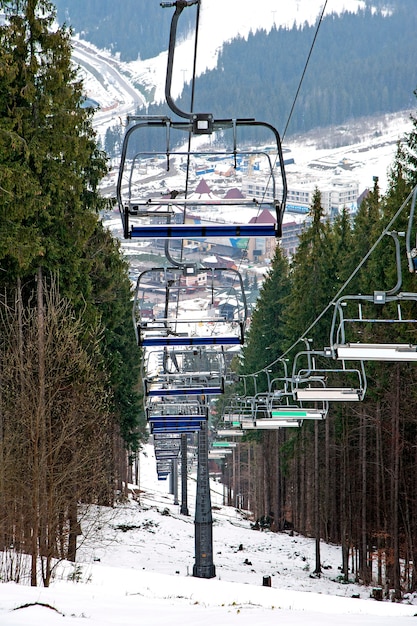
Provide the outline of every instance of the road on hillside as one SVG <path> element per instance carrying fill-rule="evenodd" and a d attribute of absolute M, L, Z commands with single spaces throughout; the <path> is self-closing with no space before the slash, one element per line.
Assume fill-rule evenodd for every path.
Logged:
<path fill-rule="evenodd" d="M 117 62 L 83 43 L 73 39 L 73 51 L 72 58 L 77 63 L 88 73 L 93 75 L 103 86 L 108 82 L 112 84 L 114 92 L 115 90 L 119 97 L 115 100 L 113 105 L 105 110 L 101 110 L 95 113 L 94 120 L 94 126 L 107 125 L 115 117 L 124 117 L 127 115 L 135 113 L 137 108 L 146 104 L 145 99 L 141 93 L 125 78 L 120 74 Z"/>

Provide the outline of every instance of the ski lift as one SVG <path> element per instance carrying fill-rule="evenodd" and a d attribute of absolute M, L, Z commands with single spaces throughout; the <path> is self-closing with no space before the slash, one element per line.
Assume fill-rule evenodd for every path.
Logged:
<path fill-rule="evenodd" d="M 184 396 L 195 395 L 221 395 L 224 391 L 224 380 L 220 378 L 217 385 L 213 384 L 213 380 L 201 373 L 194 376 L 189 376 L 170 374 L 162 374 L 157 377 L 150 379 L 144 379 L 145 395 L 148 397 Z"/>
<path fill-rule="evenodd" d="M 229 428 L 218 428 L 215 433 L 217 437 L 232 437 L 239 436 L 237 437 L 243 436 L 243 432 L 235 429 Z"/>
<path fill-rule="evenodd" d="M 328 406 L 325 401 L 315 402 L 313 406 L 306 406 L 306 403 L 293 404 L 293 395 L 287 388 L 288 379 L 286 375 L 271 380 L 268 370 L 264 370 L 268 380 L 268 391 L 257 393 L 250 397 L 246 398 L 250 406 L 250 415 L 246 414 L 241 416 L 241 426 L 244 430 L 263 429 L 271 430 L 288 427 L 297 427 L 301 426 L 304 420 L 324 420 L 328 411 Z M 285 375 L 287 371 L 286 362 L 282 361 Z"/>
<path fill-rule="evenodd" d="M 243 380 L 245 387 L 243 394 L 238 396 L 232 396 L 225 406 L 222 413 L 223 427 L 228 430 L 231 429 L 238 429 L 242 428 L 242 422 L 246 419 L 252 419 L 253 411 L 253 399 L 249 396 L 247 396 L 246 381 L 244 378 Z"/>
<path fill-rule="evenodd" d="M 158 461 L 158 459 L 178 458 L 180 451 L 181 444 L 181 440 L 179 437 L 175 438 L 168 438 L 162 435 L 155 435 L 154 440 L 154 445 L 155 457 Z"/>
<path fill-rule="evenodd" d="M 206 422 L 208 418 L 208 411 L 206 406 L 199 402 L 173 402 L 169 401 L 159 402 L 147 402 L 146 413 L 147 421 L 150 426 L 151 433 L 190 433 L 200 431 L 202 422 Z"/>
<path fill-rule="evenodd" d="M 144 271 L 138 276 L 133 305 L 133 322 L 138 345 L 146 347 L 193 346 L 208 346 L 239 345 L 244 342 L 244 334 L 247 315 L 247 306 L 243 283 L 240 273 L 235 270 L 226 269 L 198 268 L 192 266 L 162 267 Z M 194 317 L 185 317 L 179 314 L 182 308 L 190 308 L 190 302 L 187 298 L 186 280 L 190 273 L 190 267 L 196 281 L 199 298 L 199 309 Z M 222 277 L 225 271 L 234 276 L 236 280 L 226 293 L 233 302 L 232 312 L 225 317 L 218 308 L 219 295 L 224 289 Z M 158 314 L 153 310 L 150 314 L 145 295 L 160 299 Z"/>
<path fill-rule="evenodd" d="M 365 341 L 360 341 L 364 334 L 366 325 L 385 325 L 392 330 L 393 340 L 399 336 L 394 334 L 394 330 L 408 328 L 409 333 L 415 334 L 415 326 L 417 319 L 409 314 L 409 309 L 414 310 L 417 299 L 417 293 L 411 292 L 400 292 L 402 280 L 399 233 L 392 231 L 388 233 L 393 239 L 395 244 L 397 275 L 397 283 L 392 289 L 385 291 L 375 291 L 370 295 L 349 295 L 343 296 L 336 301 L 332 322 L 330 336 L 330 347 L 325 348 L 325 354 L 332 357 L 343 361 L 380 361 L 413 362 L 417 361 L 417 345 L 408 341 L 384 343 Z"/>
<path fill-rule="evenodd" d="M 197 421 L 193 419 L 188 419 L 184 418 L 180 419 L 160 419 L 152 418 L 149 423 L 150 425 L 150 430 L 151 434 L 160 433 L 170 433 L 174 432 L 179 433 L 194 433 L 201 430 L 201 421 Z"/>
<path fill-rule="evenodd" d="M 159 350 L 157 359 L 162 361 L 161 371 L 151 374 L 152 370 L 151 362 L 155 360 L 154 351 L 150 351 L 147 355 L 145 371 L 149 373 L 143 375 L 145 397 L 154 396 L 158 397 L 197 395 L 218 395 L 223 393 L 225 381 L 224 374 L 224 356 L 223 351 L 201 347 L 196 348 L 176 349 L 164 349 L 163 356 Z"/>
<path fill-rule="evenodd" d="M 341 367 L 335 368 L 333 359 L 329 365 L 329 358 L 324 351 L 308 350 L 297 353 L 294 359 L 291 383 L 291 389 L 294 399 L 302 402 L 321 401 L 330 402 L 334 401 L 343 402 L 359 401 L 363 400 L 366 392 L 366 376 L 363 361 L 358 361 L 358 368 L 348 367 L 343 360 Z M 299 366 L 304 363 L 304 368 Z"/>
<path fill-rule="evenodd" d="M 262 418 L 255 420 L 242 420 L 242 429 L 247 430 L 278 430 L 282 428 L 299 428 L 302 424 L 302 420 L 289 419 L 271 418 Z"/>
<path fill-rule="evenodd" d="M 161 3 L 163 7 L 176 6 L 171 23 L 165 90 L 166 101 L 172 112 L 183 120 L 176 121 L 167 116 L 132 116 L 128 118 L 128 126 L 123 140 L 116 193 L 125 238 L 168 239 L 172 238 L 195 239 L 218 237 L 280 237 L 282 233 L 282 223 L 287 191 L 283 152 L 279 133 L 271 124 L 245 118 L 229 119 L 215 119 L 211 113 L 185 112 L 176 105 L 171 95 L 172 76 L 178 19 L 185 8 L 196 2 Z M 217 161 L 228 159 L 234 172 L 238 170 L 242 161 L 251 162 L 255 155 L 263 160 L 269 181 L 270 197 L 259 200 L 252 198 L 227 199 L 221 198 L 208 201 L 187 197 L 190 168 L 196 170 L 196 164 L 200 159 Z M 271 209 L 275 216 L 275 223 L 264 224 L 256 221 L 246 224 L 204 222 L 199 219 L 194 223 L 187 223 L 190 212 L 209 207 L 212 213 L 230 206 L 240 214 L 242 208 Z M 149 192 L 142 184 L 143 179 L 150 176 L 135 177 L 135 169 L 141 169 L 141 164 L 163 165 L 168 173 L 174 167 L 178 177 L 184 170 L 184 182 L 178 186 L 184 193 L 174 190 L 166 197 L 161 193 Z M 190 141 L 187 151 L 181 151 L 178 146 L 202 135 L 211 136 L 215 134 L 222 137 L 224 149 L 205 152 L 195 148 Z M 263 143 L 272 144 L 276 162 L 272 160 L 270 151 L 247 151 L 243 131 L 256 129 L 262 133 Z M 153 134 L 152 145 L 161 146 L 159 150 L 137 150 L 135 146 L 139 135 Z M 172 224 L 174 209 L 182 215 L 182 223 Z M 164 171 L 159 167 L 159 174 L 154 174 L 152 179 L 157 180 Z M 279 172 L 279 184 L 276 178 L 276 172 Z M 184 160 L 187 164 L 183 170 Z"/>
<path fill-rule="evenodd" d="M 154 449 L 156 461 L 170 461 L 178 459 L 181 447 L 181 433 L 154 433 L 153 437 L 154 443 Z"/>
<path fill-rule="evenodd" d="M 179 453 L 179 451 L 175 449 L 162 449 L 162 450 L 155 448 L 155 458 L 157 461 L 168 460 L 174 460 L 178 459 Z"/>

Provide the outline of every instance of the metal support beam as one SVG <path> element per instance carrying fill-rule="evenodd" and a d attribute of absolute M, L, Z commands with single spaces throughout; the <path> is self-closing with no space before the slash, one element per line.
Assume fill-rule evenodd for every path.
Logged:
<path fill-rule="evenodd" d="M 200 430 L 198 434 L 198 462 L 196 503 L 195 518 L 195 563 L 193 569 L 193 576 L 203 578 L 211 578 L 215 577 L 215 566 L 213 562 L 212 516 L 208 464 L 208 436 L 207 423 L 203 422 Z"/>
<path fill-rule="evenodd" d="M 174 505 L 178 505 L 179 504 L 178 497 L 178 460 L 177 458 L 172 460 L 172 473 L 173 487 Z"/>
<path fill-rule="evenodd" d="M 187 434 L 183 433 L 181 436 L 181 504 L 180 513 L 184 515 L 189 515 L 188 505 L 187 482 L 188 467 L 187 450 L 188 447 L 187 442 Z"/>

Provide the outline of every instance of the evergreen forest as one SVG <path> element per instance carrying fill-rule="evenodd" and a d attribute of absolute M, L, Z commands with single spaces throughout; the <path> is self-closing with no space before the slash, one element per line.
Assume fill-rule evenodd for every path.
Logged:
<path fill-rule="evenodd" d="M 417 52 L 414 34 L 417 26 L 417 14 L 407 0 L 397 6 L 390 16 L 367 9 L 357 14 L 345 13 L 339 17 L 327 16 L 323 19 L 292 115 L 291 110 L 315 35 L 317 25 L 291 29 L 275 28 L 268 32 L 251 33 L 247 40 L 242 38 L 234 40 L 223 47 L 216 70 L 208 71 L 195 81 L 195 110 L 210 111 L 218 118 L 251 117 L 272 123 L 282 135 L 304 133 L 313 128 L 337 125 L 356 118 L 409 109 L 413 106 L 412 94 L 417 82 L 415 60 Z M 178 106 L 186 111 L 191 97 L 191 85 L 186 85 Z M 148 108 L 153 113 L 167 112 L 163 105 Z"/>
<path fill-rule="evenodd" d="M 0 524 L 1 580 L 21 580 L 25 554 L 30 556 L 29 578 L 32 585 L 49 584 L 57 558 L 75 560 L 83 504 L 113 505 L 117 492 L 122 493 L 126 485 L 129 458 L 134 457 L 144 433 L 139 377 L 139 357 L 131 322 L 131 291 L 127 267 L 115 240 L 101 224 L 100 211 L 106 206 L 97 188 L 107 169 L 106 156 L 98 148 L 92 124 L 92 111 L 83 107 L 83 88 L 72 65 L 70 31 L 65 27 L 53 30 L 54 8 L 47 0 L 1 0 L 0 8 L 7 18 L 0 27 L 0 292 Z"/>
<path fill-rule="evenodd" d="M 283 134 L 303 133 L 313 128 L 337 125 L 358 117 L 369 116 L 410 109 L 413 105 L 412 93 L 417 83 L 415 34 L 417 26 L 417 17 L 414 0 L 399 0 L 391 2 L 365 2 L 365 8 L 357 13 L 349 13 L 325 15 L 315 40 L 317 24 L 287 29 L 274 27 L 269 33 L 262 31 L 251 33 L 247 39 L 237 38 L 223 46 L 216 70 L 207 71 L 195 81 L 195 110 L 210 111 L 216 118 L 251 117 L 270 122 Z M 123 61 L 152 58 L 168 48 L 170 22 L 173 12 L 172 8 L 161 8 L 159 0 L 125 0 L 122 11 L 118 4 L 109 0 L 56 0 L 59 21 L 67 23 L 85 39 L 120 56 Z M 183 11 L 178 24 L 178 40 L 192 30 L 195 10 Z M 178 104 L 187 111 L 192 89 L 188 83 Z M 293 112 L 292 107 L 313 41 L 314 45 Z M 147 111 L 154 114 L 169 113 L 163 104 L 155 103 Z"/>
<path fill-rule="evenodd" d="M 316 566 L 312 575 L 321 575 L 320 539 L 342 545 L 340 581 L 356 580 L 368 585 L 378 585 L 384 597 L 396 600 L 417 589 L 417 492 L 416 471 L 417 429 L 416 362 L 380 362 L 371 360 L 363 362 L 367 387 L 363 402 L 330 402 L 326 418 L 322 420 L 305 420 L 300 428 L 282 428 L 270 431 L 248 431 L 225 471 L 230 494 L 239 494 L 258 520 L 267 520 L 276 531 L 291 529 L 316 538 Z M 248 403 L 261 418 L 267 396 L 277 393 L 283 404 L 300 372 L 321 371 L 321 384 L 335 388 L 349 374 L 337 370 L 342 361 L 327 360 L 325 349 L 335 343 L 331 339 L 332 321 L 338 298 L 348 295 L 344 316 L 348 319 L 351 336 L 346 341 L 375 344 L 415 345 L 417 337 L 416 323 L 416 273 L 410 270 L 403 238 L 405 232 L 415 242 L 415 219 L 409 222 L 411 199 L 416 190 L 417 136 L 417 119 L 413 116 L 413 129 L 398 150 L 391 172 L 389 189 L 381 196 L 377 180 L 353 219 L 344 212 L 333 221 L 324 219 L 320 192 L 317 188 L 310 211 L 310 222 L 301 235 L 298 249 L 290 263 L 277 247 L 271 268 L 262 285 L 240 362 L 235 366 L 240 380 L 218 403 L 217 416 L 243 414 Z M 359 295 L 370 294 L 370 299 L 363 298 L 359 312 L 351 307 Z M 386 294 L 380 304 L 374 304 L 374 292 Z M 399 294 L 398 299 L 385 299 L 389 294 Z M 394 241 L 399 241 L 397 262 Z M 308 360 L 314 352 L 314 367 Z M 360 366 L 347 362 L 346 368 Z"/>
<path fill-rule="evenodd" d="M 172 15 L 172 9 L 162 9 L 160 0 L 124 0 L 123 5 L 112 0 L 55 0 L 54 4 L 57 9 L 57 17 L 60 23 L 65 23 L 70 26 L 85 39 L 100 48 L 109 50 L 114 54 L 119 54 L 121 59 L 128 62 L 138 59 L 146 59 L 154 57 L 167 48 L 169 28 Z M 192 26 L 186 14 L 179 25 L 178 36 L 184 36 Z"/>

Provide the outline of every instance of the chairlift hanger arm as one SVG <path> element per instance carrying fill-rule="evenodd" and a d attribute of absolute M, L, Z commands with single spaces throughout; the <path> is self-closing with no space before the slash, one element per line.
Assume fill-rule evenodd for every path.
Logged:
<path fill-rule="evenodd" d="M 186 7 L 199 4 L 200 0 L 178 0 L 175 2 L 162 2 L 160 7 L 164 8 L 175 7 L 174 13 L 172 17 L 171 24 L 169 42 L 167 67 L 165 87 L 165 95 L 166 101 L 171 110 L 180 117 L 191 120 L 194 115 L 190 112 L 188 113 L 180 109 L 175 103 L 171 95 L 172 77 L 177 31 L 178 20 L 181 14 Z"/>
<path fill-rule="evenodd" d="M 406 249 L 408 264 L 409 271 L 412 273 L 416 273 L 417 269 L 417 247 L 412 248 L 411 247 L 411 234 L 412 224 L 414 219 L 416 199 L 417 193 L 417 185 L 413 191 L 411 207 L 410 213 L 408 219 L 408 223 L 406 235 Z"/>
<path fill-rule="evenodd" d="M 390 231 L 386 233 L 393 238 L 395 246 L 395 252 L 397 275 L 397 282 L 395 286 L 391 289 L 386 291 L 386 294 L 390 296 L 394 295 L 398 293 L 401 287 L 402 283 L 401 255 L 399 239 L 399 233 L 395 231 Z"/>

